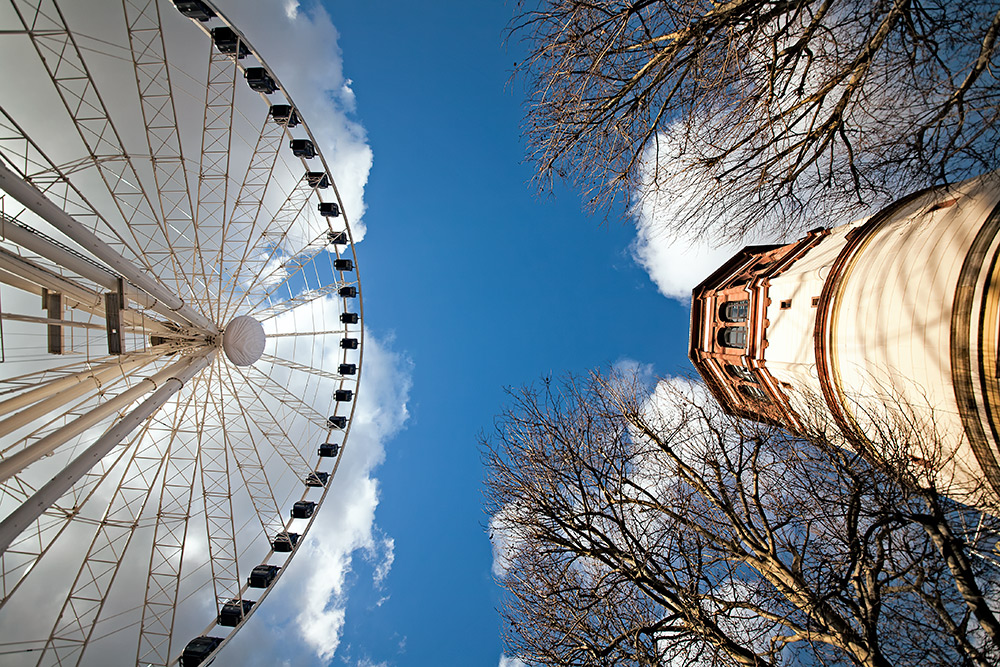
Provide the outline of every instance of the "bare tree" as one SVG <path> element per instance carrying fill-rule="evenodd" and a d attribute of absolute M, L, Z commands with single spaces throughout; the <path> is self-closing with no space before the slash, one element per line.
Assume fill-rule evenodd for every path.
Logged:
<path fill-rule="evenodd" d="M 488 503 L 505 591 L 506 651 L 533 665 L 851 665 L 994 665 L 1000 663 L 996 557 L 998 520 L 947 500 L 929 486 L 917 484 L 906 457 L 906 434 L 878 444 L 865 457 L 838 446 L 819 431 L 801 436 L 727 416 L 692 383 L 662 381 L 653 394 L 632 376 L 596 376 L 512 391 L 512 403 L 483 444 L 488 473 Z M 927 450 L 928 435 L 913 433 Z"/>
<path fill-rule="evenodd" d="M 734 238 L 765 226 L 765 232 L 786 231 L 821 213 L 845 215 L 925 186 L 942 184 L 1000 167 L 1000 91 L 996 76 L 1000 14 L 994 0 L 540 0 L 520 4 L 510 35 L 527 43 L 528 57 L 516 67 L 529 92 L 524 130 L 540 184 L 546 188 L 555 175 L 576 181 L 595 206 L 620 196 L 660 196 L 669 230 Z"/>

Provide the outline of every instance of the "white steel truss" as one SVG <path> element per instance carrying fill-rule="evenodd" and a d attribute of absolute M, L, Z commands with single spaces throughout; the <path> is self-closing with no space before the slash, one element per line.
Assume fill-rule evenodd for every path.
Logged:
<path fill-rule="evenodd" d="M 337 381 L 341 381 L 351 377 L 321 369 L 308 365 L 266 354 L 262 354 L 260 361 L 273 364 L 287 368 L 291 370 L 307 373 L 319 377 Z"/>
<path fill-rule="evenodd" d="M 264 436 L 257 424 L 251 420 L 244 399 L 246 385 L 241 378 L 235 382 L 229 367 L 221 369 L 225 376 L 221 379 L 232 391 L 228 393 L 220 392 L 218 398 L 225 426 L 224 435 L 227 447 L 232 451 L 241 479 L 242 485 L 249 495 L 262 529 L 262 537 L 266 539 L 283 529 L 284 524 L 283 515 L 275 496 L 258 444 Z"/>
<path fill-rule="evenodd" d="M 313 258 L 317 250 L 326 246 L 324 235 L 322 244 L 315 240 L 308 242 L 306 250 L 294 250 L 289 257 L 284 257 L 291 230 L 299 223 L 315 193 L 315 187 L 309 185 L 307 177 L 303 174 L 273 217 L 270 225 L 261 232 L 259 245 L 245 250 L 242 264 L 244 274 L 253 276 L 248 282 L 249 287 L 237 298 L 237 292 L 241 286 L 231 281 L 231 294 L 228 301 L 227 316 L 247 309 L 248 303 L 255 309 L 270 294 L 274 285 L 282 284 L 282 276 L 288 274 L 288 266 L 296 266 L 289 263 L 291 258 L 316 249 L 308 254 Z"/>
<path fill-rule="evenodd" d="M 276 121 L 267 113 L 252 156 L 235 201 L 233 210 L 228 223 L 223 226 L 219 252 L 214 264 L 223 268 L 222 286 L 218 294 L 217 311 L 222 319 L 228 311 L 240 270 L 247 258 L 263 206 L 265 194 L 271 182 L 279 150 L 286 136 L 286 127 Z M 222 303 L 223 294 L 227 295 L 227 304 Z"/>
<path fill-rule="evenodd" d="M 170 238 L 154 213 L 146 191 L 139 186 L 140 181 L 128 153 L 124 150 L 121 137 L 111 118 L 74 37 L 66 25 L 62 12 L 53 0 L 12 0 L 17 15 L 28 34 L 60 97 L 75 125 L 117 207 L 123 221 L 135 241 L 140 256 L 146 260 L 146 269 L 155 274 L 168 275 L 174 272 L 174 259 L 170 246 Z"/>
<path fill-rule="evenodd" d="M 193 207 L 176 116 L 176 112 L 160 19 L 158 3 L 153 0 L 124 0 L 123 5 L 142 116 L 152 168 L 161 219 L 177 272 L 173 285 L 176 290 L 209 288 L 205 279 L 195 281 L 194 276 L 204 274 L 204 267 L 200 261 L 198 230 L 193 217 Z"/>
<path fill-rule="evenodd" d="M 197 474 L 200 444 L 204 435 L 202 429 L 181 425 L 175 431 L 166 452 L 150 560 L 147 572 L 145 592 L 137 650 L 137 664 L 165 667 L 169 663 L 183 559 L 184 546 L 186 542 Z M 193 404 L 196 418 L 193 424 L 203 424 L 208 418 L 208 399 L 197 401 L 198 392 L 205 392 L 209 384 L 208 378 L 200 376 L 187 393 L 187 403 Z"/>
<path fill-rule="evenodd" d="M 221 237 L 230 202 L 228 198 L 230 156 L 232 144 L 231 130 L 234 110 L 235 85 L 239 70 L 235 58 L 211 48 L 209 58 L 200 159 L 196 217 L 195 222 L 204 241 L 200 250 L 204 273 L 211 269 L 204 262 L 204 255 L 215 256 L 214 250 Z M 208 300 L 209 311 L 216 319 L 215 305 L 218 298 L 216 294 L 210 294 Z M 210 284 L 218 285 L 218 278 Z"/>
<path fill-rule="evenodd" d="M 321 298 L 337 293 L 342 284 L 335 282 L 313 290 L 310 290 L 294 295 L 287 299 L 263 309 L 252 312 L 253 317 L 259 321 L 263 322 Z"/>
<path fill-rule="evenodd" d="M 240 584 L 236 531 L 233 519 L 233 504 L 231 482 L 231 457 L 222 420 L 207 420 L 202 425 L 204 435 L 199 450 L 199 469 L 207 530 L 209 559 L 212 570 L 212 580 L 218 612 L 225 601 L 231 598 L 239 598 Z M 222 414 L 215 391 L 209 391 L 214 414 Z M 218 376 L 221 366 L 217 363 L 210 378 L 210 386 L 222 380 Z"/>

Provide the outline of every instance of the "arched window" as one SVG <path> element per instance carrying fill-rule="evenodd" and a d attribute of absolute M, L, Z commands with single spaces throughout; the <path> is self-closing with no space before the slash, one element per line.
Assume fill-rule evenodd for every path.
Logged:
<path fill-rule="evenodd" d="M 740 300 L 736 301 L 728 301 L 721 304 L 719 310 L 719 318 L 725 322 L 743 322 L 747 320 L 748 314 L 748 300 Z"/>
<path fill-rule="evenodd" d="M 718 337 L 718 341 L 721 346 L 731 348 L 746 348 L 746 327 L 736 327 L 728 326 L 719 330 Z"/>
<path fill-rule="evenodd" d="M 761 388 L 757 386 L 744 384 L 738 386 L 738 391 L 746 397 L 757 402 L 768 402 L 768 398 Z"/>
<path fill-rule="evenodd" d="M 724 364 L 724 371 L 730 376 L 739 380 L 756 384 L 758 382 L 750 368 L 745 367 L 732 364 Z"/>

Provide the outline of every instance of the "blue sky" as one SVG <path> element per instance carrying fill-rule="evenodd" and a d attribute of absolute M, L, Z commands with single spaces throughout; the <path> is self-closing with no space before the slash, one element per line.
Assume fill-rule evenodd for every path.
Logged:
<path fill-rule="evenodd" d="M 369 331 L 392 338 L 392 347 L 412 361 L 412 383 L 406 428 L 386 445 L 386 461 L 377 472 L 381 489 L 376 524 L 395 541 L 395 559 L 383 589 L 390 599 L 375 608 L 379 593 L 358 586 L 348 606 L 343 639 L 334 659 L 405 665 L 496 665 L 500 656 L 499 589 L 493 580 L 477 438 L 504 404 L 504 387 L 537 381 L 542 375 L 585 371 L 627 358 L 651 365 L 659 375 L 687 372 L 688 308 L 661 295 L 631 254 L 636 228 L 621 209 L 604 218 L 585 214 L 578 194 L 561 188 L 551 196 L 535 194 L 520 134 L 523 98 L 520 82 L 509 80 L 520 45 L 503 46 L 505 25 L 514 11 L 510 3 L 428 2 L 326 3 L 339 37 L 344 72 L 356 96 L 355 118 L 362 123 L 375 158 L 365 191 L 367 236 L 358 247 Z M 356 581 L 365 581 L 364 567 L 356 566 Z"/>

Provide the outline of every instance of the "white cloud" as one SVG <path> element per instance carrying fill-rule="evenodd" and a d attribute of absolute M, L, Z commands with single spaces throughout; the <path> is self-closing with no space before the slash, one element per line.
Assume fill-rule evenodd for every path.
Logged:
<path fill-rule="evenodd" d="M 357 667 L 387 667 L 389 662 L 385 661 L 376 663 L 372 661 L 372 659 L 366 657 L 362 659 L 357 662 Z"/>
<path fill-rule="evenodd" d="M 637 221 L 637 237 L 632 246 L 633 257 L 645 269 L 663 296 L 685 302 L 689 301 L 694 287 L 743 247 L 743 243 L 721 245 L 706 241 L 690 241 L 674 238 L 656 229 L 656 216 L 640 217 Z"/>
<path fill-rule="evenodd" d="M 500 658 L 498 667 L 528 667 L 526 663 L 520 659 L 516 657 L 512 657 L 502 654 Z"/>
<path fill-rule="evenodd" d="M 656 381 L 655 370 L 653 364 L 645 364 L 629 358 L 622 358 L 617 361 L 612 366 L 614 373 L 612 377 L 631 378 L 635 379 L 644 386 L 652 387 Z"/>
<path fill-rule="evenodd" d="M 694 287 L 746 244 L 743 240 L 720 244 L 712 230 L 722 230 L 725 220 L 717 219 L 705 223 L 698 233 L 687 235 L 666 231 L 671 222 L 684 215 L 694 202 L 713 186 L 683 168 L 683 147 L 667 133 L 661 133 L 644 152 L 640 165 L 640 184 L 637 192 L 633 194 L 635 202 L 630 211 L 637 227 L 637 236 L 631 247 L 633 257 L 646 271 L 664 296 L 682 301 L 689 300 Z"/>
<path fill-rule="evenodd" d="M 489 538 L 491 542 L 493 559 L 492 566 L 493 575 L 499 580 L 505 579 L 510 567 L 513 562 L 517 546 L 520 542 L 515 531 L 518 522 L 512 518 L 512 514 L 517 511 L 510 505 L 506 505 L 490 519 L 489 528 Z"/>
<path fill-rule="evenodd" d="M 380 588 L 383 584 L 391 569 L 394 559 L 394 540 L 390 537 L 384 536 L 378 541 L 370 555 L 375 564 L 373 576 L 373 582 L 375 586 Z M 377 604 L 381 605 L 381 601 Z"/>

